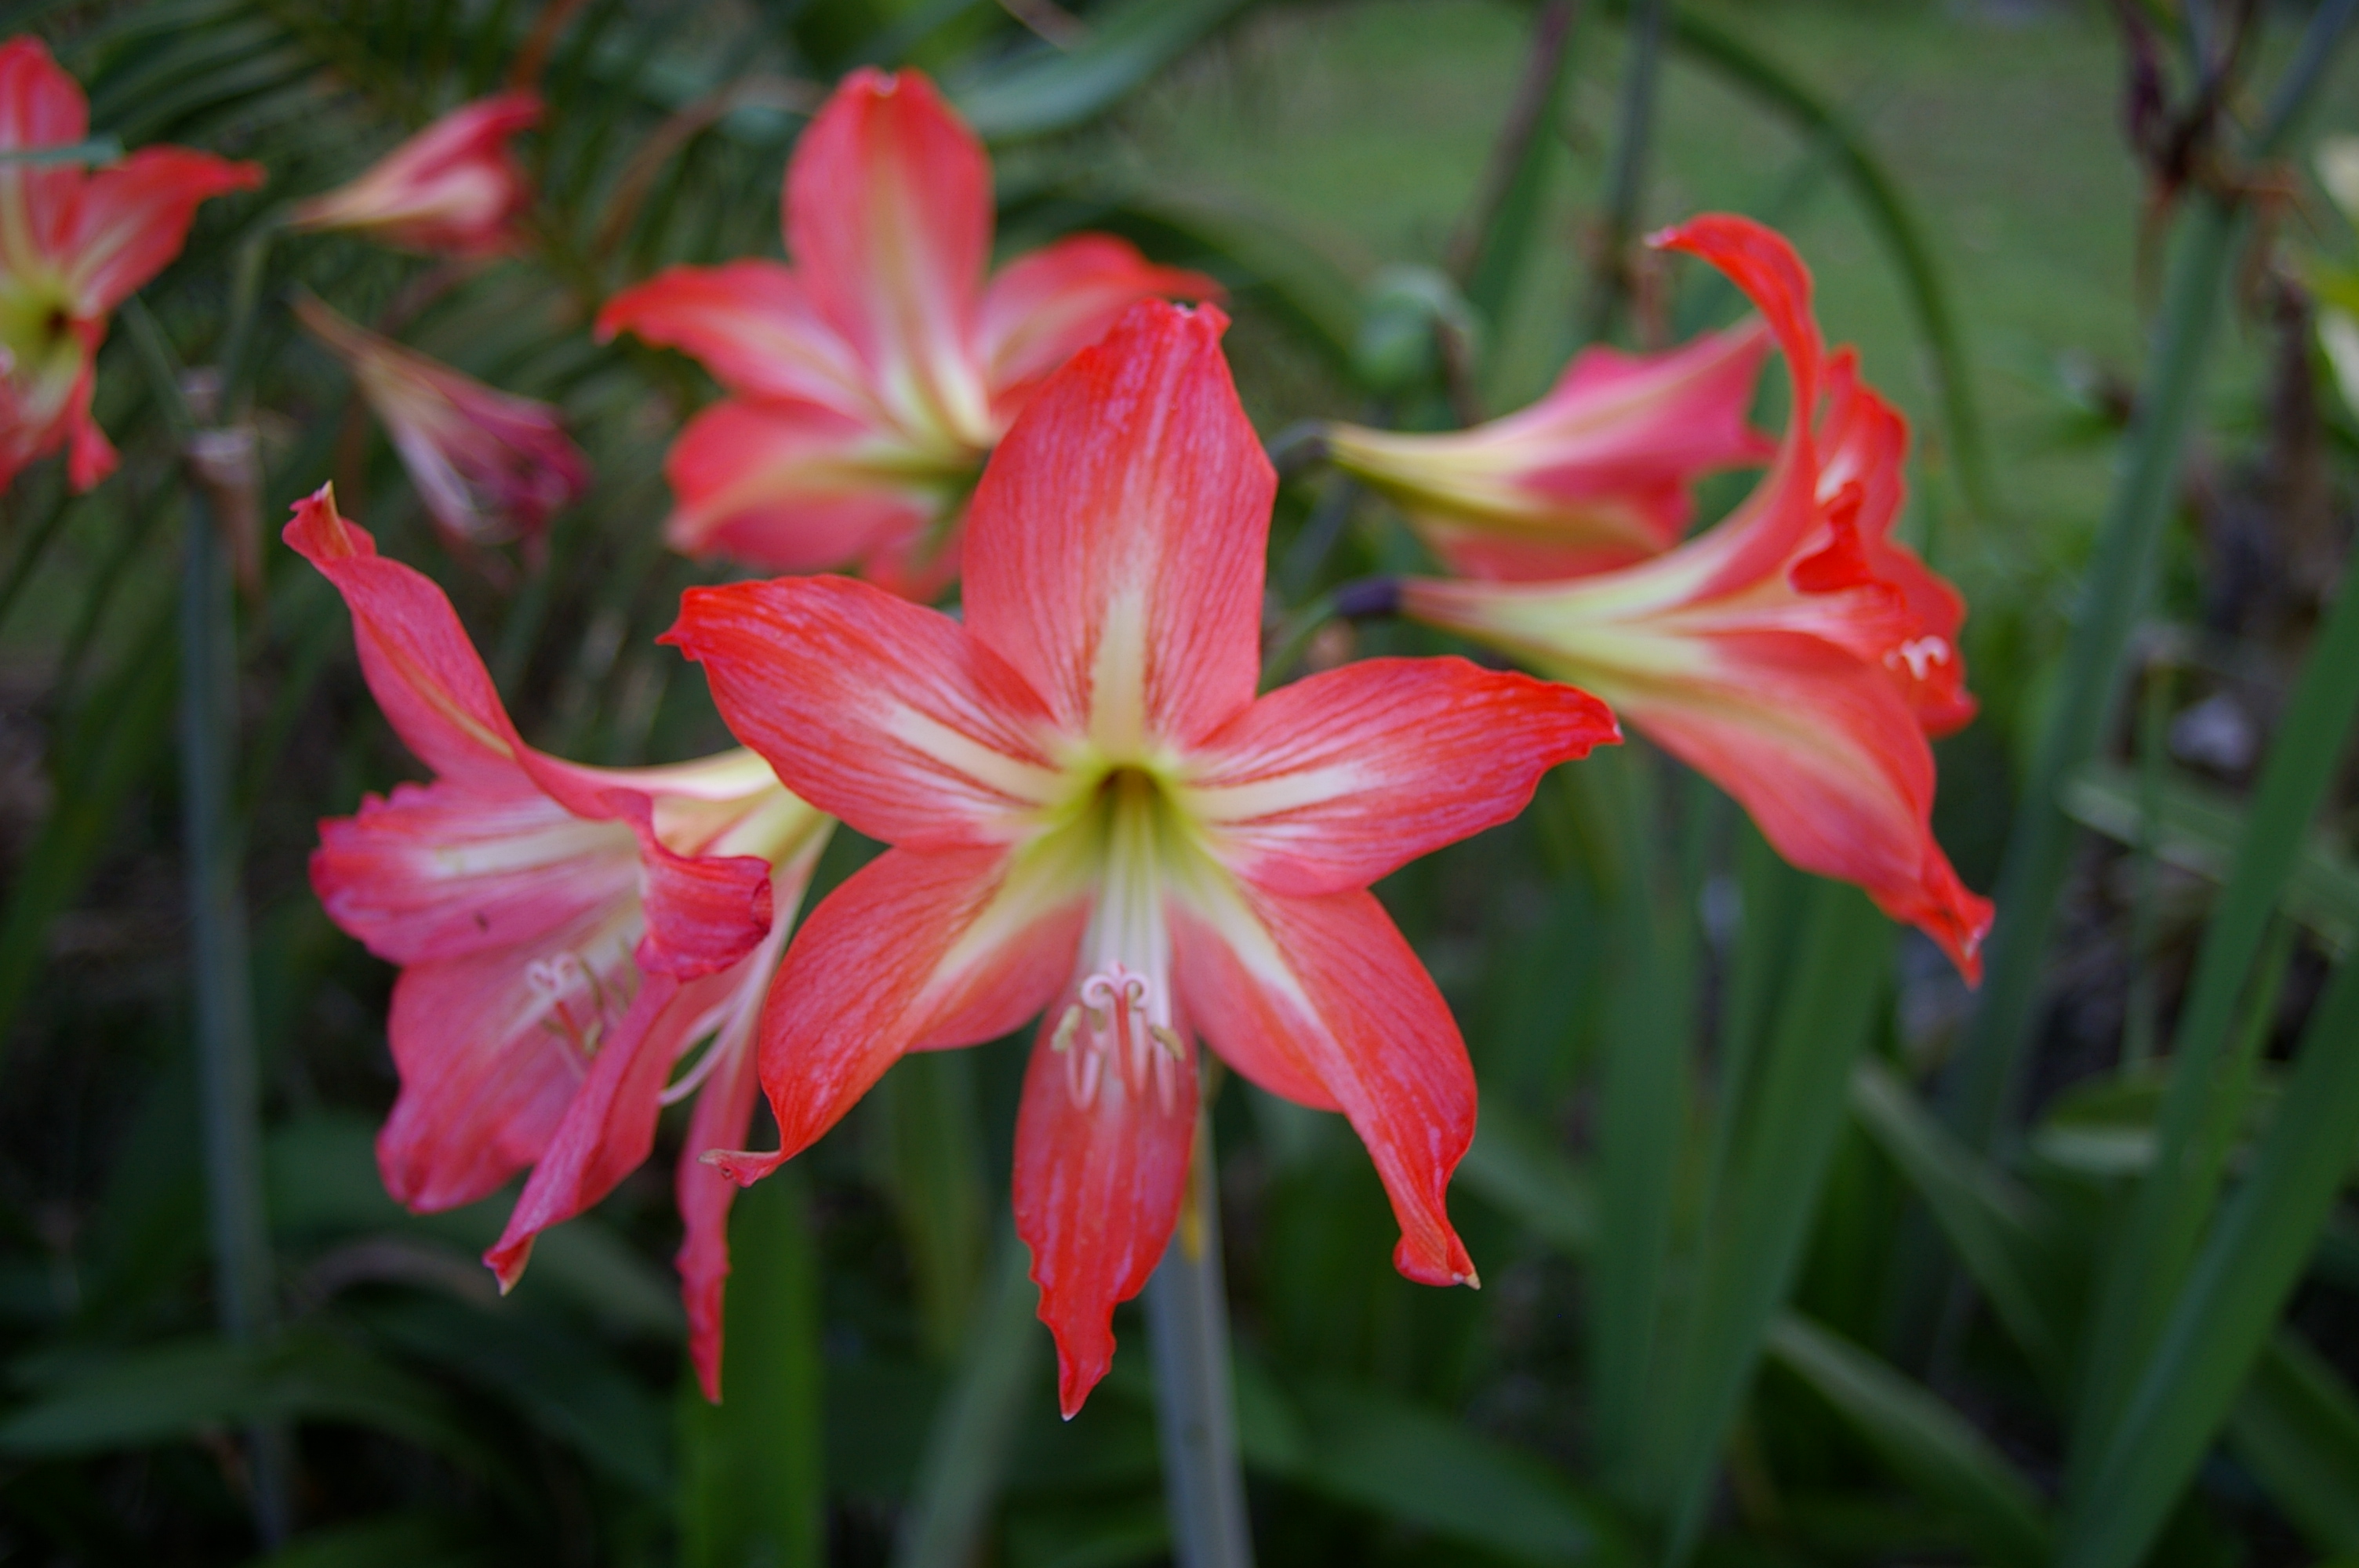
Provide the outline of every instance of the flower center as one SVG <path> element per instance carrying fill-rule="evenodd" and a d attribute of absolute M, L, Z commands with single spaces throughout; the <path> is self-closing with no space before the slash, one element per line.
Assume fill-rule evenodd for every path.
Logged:
<path fill-rule="evenodd" d="M 577 1064 L 585 1064 L 595 1056 L 610 1026 L 627 1010 L 629 998 L 603 983 L 595 968 L 572 951 L 562 951 L 549 957 L 532 961 L 526 969 L 526 979 L 541 1008 L 540 1027 L 566 1044 Z"/>

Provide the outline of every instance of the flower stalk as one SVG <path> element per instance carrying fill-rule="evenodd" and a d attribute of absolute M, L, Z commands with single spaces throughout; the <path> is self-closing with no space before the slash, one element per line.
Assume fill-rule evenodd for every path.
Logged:
<path fill-rule="evenodd" d="M 1143 1296 L 1157 1385 L 1157 1417 L 1176 1568 L 1249 1568 L 1254 1560 L 1235 1434 L 1234 1389 L 1213 1156 L 1208 1119 L 1201 1111 L 1196 1125 L 1187 1210 Z"/>

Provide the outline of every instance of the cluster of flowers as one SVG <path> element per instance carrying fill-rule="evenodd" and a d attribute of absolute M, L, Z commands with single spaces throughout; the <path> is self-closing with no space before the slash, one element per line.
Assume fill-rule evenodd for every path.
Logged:
<path fill-rule="evenodd" d="M 1546 679 L 1446 658 L 1359 660 L 1257 696 L 1273 472 L 1238 402 L 1221 347 L 1215 287 L 1103 235 L 1071 238 L 987 274 L 991 176 L 982 146 L 920 75 L 858 72 L 806 130 L 788 169 L 783 218 L 792 262 L 675 268 L 608 302 L 598 329 L 687 350 L 729 391 L 671 449 L 672 543 L 796 576 L 689 591 L 668 641 L 701 665 L 739 751 L 672 767 L 584 768 L 526 746 L 441 591 L 340 517 L 326 489 L 299 505 L 285 535 L 345 597 L 370 689 L 433 778 L 324 824 L 312 879 L 332 918 L 400 968 L 389 1031 L 402 1090 L 378 1146 L 388 1189 L 419 1210 L 470 1203 L 531 1172 L 489 1265 L 512 1283 L 539 1231 L 596 1202 L 651 1153 L 662 1106 L 697 1097 L 677 1177 L 692 1357 L 717 1398 L 729 1197 L 818 1140 L 905 1052 L 978 1044 L 1039 1019 L 1017 1130 L 1014 1200 L 1071 1413 L 1111 1363 L 1113 1307 L 1142 1288 L 1177 1225 L 1197 1114 L 1201 1046 L 1274 1095 L 1346 1115 L 1369 1149 L 1402 1228 L 1395 1263 L 1421 1282 L 1475 1281 L 1444 1197 L 1474 1130 L 1475 1091 L 1462 1040 L 1438 990 L 1367 887 L 1408 860 L 1516 815 L 1547 769 L 1620 739 L 1616 713 L 1731 791 L 1794 863 L 1855 882 L 1973 972 L 1990 907 L 1962 887 L 1930 832 L 1933 736 L 1966 721 L 1956 595 L 1889 535 L 1902 499 L 1903 421 L 1817 333 L 1805 269 L 1777 235 L 1743 219 L 1702 217 L 1657 238 L 1732 277 L 1762 319 L 1660 356 L 1589 350 L 1531 410 L 1453 436 L 1330 429 L 1332 460 L 1396 497 L 1453 576 L 1399 585 L 1403 612 L 1495 647 Z M 394 428 L 445 525 L 481 540 L 483 515 L 535 519 L 583 482 L 579 458 L 484 415 L 516 402 L 307 306 Z M 511 244 L 528 194 L 503 146 L 534 109 L 513 98 L 462 109 L 301 215 L 442 254 L 493 254 Z M 83 483 L 91 353 L 106 308 L 177 250 L 200 180 L 177 173 L 170 211 L 147 218 L 140 269 L 72 262 L 73 224 L 58 248 L 0 254 L 0 342 L 18 343 L 20 291 L 65 290 L 73 348 L 9 363 L 6 449 L 30 457 L 71 437 Z M 91 203 L 139 160 L 94 178 L 0 163 L 0 243 L 16 247 L 42 200 Z M 0 67 L 46 76 L 49 118 L 0 126 L 15 147 L 80 137 L 79 92 L 21 41 Z M 786 934 L 834 821 L 890 846 Z M 1682 544 L 1700 474 L 1767 460 L 1751 499 Z M 1785 360 L 1793 413 L 1774 444 L 1745 422 L 1770 348 Z M 767 1092 L 779 1146 L 746 1152 L 757 1091 Z M 435 460 L 461 474 L 464 503 L 434 500 Z M 252 171 L 203 160 L 212 190 L 252 182 Z M 455 408 L 461 434 L 404 403 Z M 959 615 L 925 607 L 956 580 Z"/>

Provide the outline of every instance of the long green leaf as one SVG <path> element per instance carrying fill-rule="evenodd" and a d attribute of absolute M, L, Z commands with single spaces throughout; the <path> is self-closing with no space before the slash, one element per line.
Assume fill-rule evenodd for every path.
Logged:
<path fill-rule="evenodd" d="M 1044 45 L 952 83 L 951 96 L 977 133 L 995 145 L 1074 129 L 1107 111 L 1187 50 L 1194 47 L 1250 4 L 1252 0 L 1126 0 L 1092 12 L 1087 38 L 1068 51 Z"/>
<path fill-rule="evenodd" d="M 1986 1562 L 1998 1564 L 2032 1563 L 2047 1560 L 2051 1531 L 2036 1490 L 1983 1436 L 1943 1401 L 1870 1354 L 1799 1316 L 1788 1315 L 1772 1325 L 1767 1340 L 1770 1353 L 1827 1400 L 1926 1503 L 1953 1517 Z"/>
<path fill-rule="evenodd" d="M 1850 1077 L 1887 986 L 1890 926 L 1864 896 L 1846 885 L 1822 881 L 1814 886 L 1800 953 L 1747 1101 L 1731 1111 L 1745 1118 L 1696 1266 L 1696 1287 L 1677 1346 L 1666 1359 L 1668 1397 L 1658 1398 L 1645 1473 L 1669 1522 L 1672 1561 L 1681 1561 L 1696 1541 L 1717 1459 L 1758 1358 L 1765 1334 L 1790 1289 L 1843 1122 Z"/>
<path fill-rule="evenodd" d="M 2143 1554 L 2224 1419 L 2315 1245 L 2359 1144 L 2359 964 L 2345 964 L 2337 973 L 2313 1014 L 2277 1116 L 2263 1141 L 2252 1171 L 2209 1237 L 2098 1462 L 2066 1518 L 2062 1568 L 2129 1568 Z"/>
<path fill-rule="evenodd" d="M 438 1568 L 488 1568 L 503 1555 L 487 1544 L 471 1544 L 462 1520 L 438 1513 L 408 1512 L 307 1532 L 278 1551 L 252 1561 L 246 1568 L 414 1568 L 428 1563 Z"/>
<path fill-rule="evenodd" d="M 2281 1327 L 2271 1338 L 2229 1417 L 2226 1434 L 2231 1450 L 2260 1481 L 2279 1507 L 2323 1553 L 2359 1554 L 2359 1399 L 2329 1362 L 2290 1329 Z"/>
<path fill-rule="evenodd" d="M 1599 1224 L 1594 1186 L 1566 1155 L 1551 1145 L 1542 1130 L 1526 1122 L 1516 1111 L 1495 1098 L 1486 1098 L 1481 1107 L 1474 1142 L 1456 1173 L 1457 1180 L 1569 1256 L 1584 1257 L 1594 1245 Z"/>

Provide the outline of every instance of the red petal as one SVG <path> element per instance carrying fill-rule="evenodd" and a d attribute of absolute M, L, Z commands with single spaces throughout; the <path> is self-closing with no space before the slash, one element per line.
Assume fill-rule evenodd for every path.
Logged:
<path fill-rule="evenodd" d="M 1218 341 L 1227 319 L 1210 306 L 1191 312 L 1155 301 L 1133 307 L 1103 341 L 1077 355 L 1051 379 L 997 449 L 971 503 L 963 600 L 969 627 L 1046 696 L 1061 727 L 1089 733 L 1117 755 L 1158 740 L 1185 747 L 1232 718 L 1252 699 L 1257 675 L 1263 566 L 1275 476 L 1239 404 Z"/>
<path fill-rule="evenodd" d="M 848 579 L 814 577 L 687 590 L 679 620 L 665 639 L 703 665 L 723 719 L 798 795 L 875 839 L 914 847 L 1007 843 L 1022 833 L 1058 780 L 1044 745 L 1050 723 L 1038 698 L 1006 665 L 951 619 Z"/>
<path fill-rule="evenodd" d="M 649 342 L 678 348 L 697 359 L 730 391 L 747 397 L 814 402 L 873 427 L 881 416 L 856 353 L 817 308 L 791 269 L 777 262 L 745 258 L 713 267 L 673 266 L 610 299 L 597 315 L 596 334 L 602 341 L 625 330 Z"/>
<path fill-rule="evenodd" d="M 198 207 L 205 199 L 262 185 L 265 173 L 258 164 L 232 162 L 206 153 L 174 147 L 147 147 L 118 164 L 90 174 L 56 238 L 58 259 L 71 280 L 82 315 L 104 315 L 156 275 L 179 253 Z"/>
<path fill-rule="evenodd" d="M 792 942 L 760 1022 L 760 1074 L 782 1134 L 777 1156 L 736 1167 L 754 1175 L 815 1142 L 908 1049 L 975 1044 L 1006 1033 L 1030 1017 L 1071 978 L 1088 890 L 1039 880 L 998 849 L 956 849 L 921 854 L 896 848 L 864 868 L 813 911 Z"/>
<path fill-rule="evenodd" d="M 698 1097 L 675 1172 L 676 1196 L 685 1232 L 675 1262 L 682 1279 L 682 1299 L 688 1320 L 691 1359 L 706 1399 L 720 1400 L 726 1280 L 729 1272 L 728 1218 L 738 1185 L 702 1158 L 708 1150 L 742 1150 L 747 1141 L 759 1089 L 756 1051 L 750 1037 L 733 1044 L 729 1057 L 717 1066 Z M 760 973 L 766 985 L 771 969 L 766 965 Z"/>
<path fill-rule="evenodd" d="M 787 179 L 785 215 L 788 251 L 810 298 L 868 367 L 868 382 L 906 426 L 956 434 L 980 446 L 991 438 L 986 395 L 973 354 L 977 297 L 990 250 L 993 213 L 990 166 L 979 142 L 919 72 L 892 76 L 864 67 L 844 79 L 798 142 Z"/>
<path fill-rule="evenodd" d="M 1151 265 L 1128 242 L 1100 233 L 1071 236 L 1013 260 L 992 277 L 980 304 L 980 351 L 1002 420 L 1018 412 L 1038 381 L 1058 369 L 1075 352 L 1096 341 L 1129 305 L 1160 296 L 1201 300 L 1222 297 L 1222 287 L 1201 274 Z"/>
<path fill-rule="evenodd" d="M 1139 1293 L 1168 1248 L 1185 1191 L 1196 1119 L 1198 1080 L 1194 1047 L 1180 1033 L 1188 1058 L 1172 1076 L 1169 1104 L 1155 1092 L 1139 1092 L 1119 1070 L 1103 1071 L 1087 1104 L 1078 1102 L 1065 1059 L 1050 1044 L 1061 1005 L 1044 1019 L 1030 1058 L 1016 1129 L 1012 1195 L 1018 1233 L 1032 1251 L 1031 1277 L 1041 1289 L 1039 1316 L 1058 1343 L 1060 1410 L 1070 1420 L 1110 1366 L 1114 1345 L 1110 1321 L 1114 1305 Z"/>
<path fill-rule="evenodd" d="M 723 403 L 697 415 L 673 444 L 665 465 L 677 506 L 667 524 L 668 542 L 691 556 L 725 555 L 767 572 L 795 573 L 856 568 L 892 590 L 922 601 L 956 576 L 957 534 L 945 515 L 957 505 L 950 490 L 894 472 L 880 460 L 879 438 L 872 426 L 815 405 Z"/>
<path fill-rule="evenodd" d="M 1524 809 L 1545 769 L 1620 739 L 1606 706 L 1573 687 L 1511 673 L 1486 671 L 1458 658 L 1364 660 L 1294 683 L 1264 697 L 1203 742 L 1188 785 L 1190 809 L 1202 820 L 1217 825 L 1222 856 L 1237 874 L 1274 891 L 1306 895 L 1364 887 L 1410 860 L 1507 819 Z"/>
<path fill-rule="evenodd" d="M 1263 1087 L 1314 1106 L 1342 1108 L 1368 1148 L 1404 1232 L 1394 1259 L 1402 1274 L 1426 1284 L 1472 1282 L 1474 1269 L 1446 1213 L 1447 1182 L 1473 1140 L 1476 1096 L 1472 1070 L 1460 1033 L 1430 979 L 1373 895 L 1360 889 L 1306 898 L 1245 891 L 1249 904 L 1212 917 L 1174 905 L 1175 988 L 1183 1008 L 1215 1052 Z"/>
<path fill-rule="evenodd" d="M 1788 361 L 1791 372 L 1804 394 L 1794 405 L 1798 411 L 1815 410 L 1821 378 L 1821 338 L 1811 310 L 1812 277 L 1790 243 L 1774 230 L 1751 219 L 1727 214 L 1706 214 L 1655 233 L 1648 242 L 1658 248 L 1684 252 L 1706 260 L 1736 284 L 1766 319 Z"/>
<path fill-rule="evenodd" d="M 86 99 L 77 81 L 57 65 L 40 38 L 23 34 L 0 42 L 0 151 L 71 145 L 85 139 L 88 121 Z"/>

